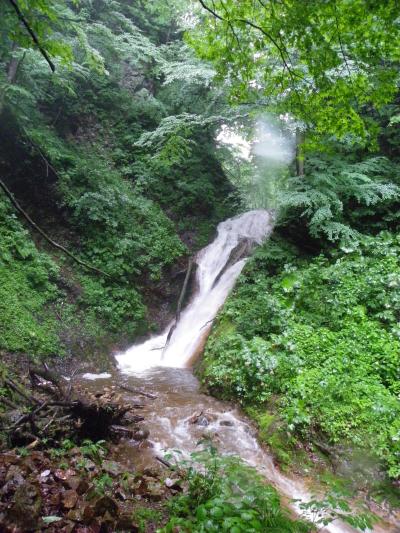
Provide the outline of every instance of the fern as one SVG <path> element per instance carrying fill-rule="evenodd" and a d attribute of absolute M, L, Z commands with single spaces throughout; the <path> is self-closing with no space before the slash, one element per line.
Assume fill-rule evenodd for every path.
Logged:
<path fill-rule="evenodd" d="M 362 207 L 377 207 L 400 199 L 400 187 L 396 184 L 399 174 L 399 170 L 396 165 L 384 157 L 371 157 L 355 163 L 336 156 L 329 158 L 313 158 L 308 161 L 308 166 L 311 170 L 307 176 L 289 178 L 286 191 L 280 193 L 278 201 L 282 219 L 292 219 L 299 217 L 306 220 L 310 233 L 314 237 L 325 237 L 332 241 L 353 241 L 359 239 L 359 233 L 351 225 L 349 221 L 351 210 L 358 209 Z"/>
<path fill-rule="evenodd" d="M 176 81 L 183 81 L 203 85 L 207 87 L 210 86 L 216 72 L 203 63 L 199 62 L 189 64 L 185 62 L 170 62 L 163 65 L 163 72 L 165 75 L 164 85 L 168 85 Z"/>

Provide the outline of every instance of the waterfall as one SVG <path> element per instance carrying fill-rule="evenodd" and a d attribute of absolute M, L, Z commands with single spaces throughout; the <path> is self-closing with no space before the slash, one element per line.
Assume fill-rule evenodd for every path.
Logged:
<path fill-rule="evenodd" d="M 194 355 L 201 349 L 210 328 L 212 321 L 233 287 L 246 261 L 246 257 L 254 246 L 263 242 L 272 230 L 272 217 L 266 210 L 253 210 L 220 223 L 217 229 L 217 235 L 214 241 L 197 254 L 195 260 L 197 267 L 196 273 L 197 291 L 188 305 L 181 315 L 167 344 L 167 338 L 173 324 L 169 325 L 163 333 L 153 337 L 141 344 L 132 346 L 127 351 L 116 356 L 121 372 L 128 373 L 142 372 L 153 367 L 162 366 L 180 368 L 188 366 Z"/>
<path fill-rule="evenodd" d="M 214 318 L 227 297 L 241 271 L 252 248 L 268 237 L 273 225 L 273 217 L 265 210 L 254 210 L 223 222 L 218 226 L 216 239 L 196 255 L 196 290 L 190 302 L 181 314 L 167 346 L 167 338 L 174 323 L 170 324 L 163 333 L 131 348 L 117 356 L 121 372 L 128 375 L 123 379 L 135 390 L 142 389 L 157 394 L 155 399 L 143 406 L 141 411 L 150 429 L 151 445 L 139 451 L 128 440 L 118 453 L 126 453 L 139 468 L 145 467 L 153 461 L 156 454 L 161 454 L 166 450 L 174 451 L 179 450 L 186 459 L 197 447 L 206 434 L 218 448 L 220 453 L 237 455 L 250 465 L 254 467 L 287 498 L 289 507 L 301 515 L 299 502 L 312 499 L 312 490 L 308 488 L 305 480 L 283 475 L 275 465 L 273 459 L 264 448 L 259 445 L 251 424 L 235 406 L 203 394 L 196 379 L 188 368 L 194 356 L 200 353 Z M 326 533 L 355 533 L 355 529 L 338 519 L 324 528 Z M 209 418 L 206 427 L 193 423 L 193 417 L 200 413 Z M 394 532 L 398 530 L 377 526 L 373 528 L 374 533 Z M 105 378 L 108 374 L 96 375 L 88 374 L 86 379 Z M 119 371 L 114 378 L 120 383 L 121 377 Z"/>

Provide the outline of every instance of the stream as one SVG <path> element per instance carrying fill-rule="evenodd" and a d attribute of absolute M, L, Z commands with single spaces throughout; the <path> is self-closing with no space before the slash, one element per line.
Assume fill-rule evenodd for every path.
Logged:
<path fill-rule="evenodd" d="M 286 503 L 296 512 L 296 504 L 290 503 L 292 499 L 307 501 L 311 497 L 305 481 L 282 474 L 274 464 L 271 456 L 258 443 L 255 430 L 251 422 L 231 403 L 220 401 L 201 392 L 198 381 L 189 368 L 201 353 L 214 318 L 233 287 L 253 248 L 264 241 L 272 231 L 273 222 L 269 212 L 262 210 L 253 210 L 219 224 L 215 240 L 196 255 L 196 289 L 191 300 L 178 318 L 177 323 L 172 323 L 159 335 L 154 336 L 143 343 L 132 347 L 116 356 L 119 369 L 112 374 L 94 375 L 87 374 L 88 386 L 95 389 L 124 384 L 133 389 L 156 394 L 156 399 L 149 399 L 127 392 L 123 394 L 127 401 L 144 404 L 140 411 L 150 432 L 149 439 L 141 442 L 127 441 L 119 444 L 117 452 L 134 468 L 142 468 L 154 462 L 155 455 L 161 455 L 168 450 L 177 449 L 188 455 L 195 450 L 200 439 L 210 436 L 221 453 L 238 455 L 249 464 L 257 468 L 280 493 Z M 333 533 L 350 533 L 356 530 L 336 520 L 324 530 Z M 389 527 L 376 527 L 373 532 L 380 533 L 396 530 Z"/>

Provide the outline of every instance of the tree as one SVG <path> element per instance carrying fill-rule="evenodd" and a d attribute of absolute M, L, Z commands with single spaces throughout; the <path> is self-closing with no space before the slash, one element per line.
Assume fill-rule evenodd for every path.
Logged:
<path fill-rule="evenodd" d="M 329 2 L 318 0 L 303 1 L 251 0 L 199 0 L 202 9 L 199 13 L 200 20 L 188 38 L 201 57 L 213 61 L 221 78 L 229 78 L 232 87 L 231 94 L 233 102 L 257 100 L 261 92 L 268 97 L 268 105 L 278 113 L 289 113 L 307 128 L 318 135 L 327 134 L 343 138 L 349 135 L 372 143 L 376 137 L 377 124 L 361 113 L 370 108 L 378 109 L 392 100 L 397 88 L 400 33 L 398 22 L 398 1 L 392 0 L 383 3 L 364 0 L 336 0 Z"/>

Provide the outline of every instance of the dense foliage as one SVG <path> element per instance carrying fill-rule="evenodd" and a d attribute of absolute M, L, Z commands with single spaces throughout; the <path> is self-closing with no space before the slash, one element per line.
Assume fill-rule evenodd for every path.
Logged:
<path fill-rule="evenodd" d="M 121 0 L 12 0 L 0 4 L 0 172 L 0 272 L 0 352 L 43 356 L 105 352 L 113 342 L 132 342 L 153 327 L 153 309 L 162 309 L 164 322 L 173 311 L 189 254 L 208 242 L 218 221 L 238 211 L 256 207 L 272 211 L 280 237 L 264 245 L 253 257 L 214 327 L 201 369 L 204 382 L 214 394 L 240 401 L 259 423 L 262 437 L 274 448 L 281 462 L 289 462 L 289 451 L 307 440 L 328 455 L 364 453 L 393 479 L 400 475 L 399 375 L 400 331 L 400 242 L 399 237 L 400 181 L 398 63 L 400 58 L 398 3 L 362 0 L 310 1 L 215 0 L 154 2 Z M 191 467 L 186 478 L 190 491 L 172 500 L 167 531 L 180 527 L 195 531 L 302 531 L 281 510 L 276 493 L 239 462 L 207 455 L 195 457 L 204 465 L 201 472 Z M 35 232 L 22 210 L 56 241 L 96 270 L 75 263 Z M 270 121 L 280 144 L 257 151 L 259 131 L 254 122 Z M 224 131 L 246 136 L 252 143 L 246 156 L 224 145 Z M 21 207 L 15 211 L 6 187 Z M 287 150 L 282 161 L 276 155 Z"/>
<path fill-rule="evenodd" d="M 21 12 L 40 43 L 40 50 L 17 17 L 11 3 L 2 2 L 0 28 L 4 39 L 0 48 L 0 140 L 0 162 L 3 179 L 16 198 L 36 222 L 54 239 L 91 265 L 105 272 L 108 276 L 97 275 L 69 262 L 48 246 L 39 253 L 34 247 L 43 245 L 41 239 L 34 242 L 15 220 L 11 209 L 6 208 L 8 199 L 2 196 L 2 222 L 9 233 L 1 241 L 3 257 L 8 256 L 7 283 L 1 286 L 8 298 L 2 302 L 9 310 L 1 315 L 1 349 L 44 355 L 80 349 L 71 338 L 86 337 L 101 339 L 114 334 L 116 339 L 133 338 L 152 324 L 145 305 L 154 300 L 162 305 L 169 268 L 190 252 L 179 236 L 185 236 L 190 247 L 196 248 L 208 239 L 218 221 L 232 211 L 228 199 L 230 187 L 215 156 L 214 134 L 219 122 L 207 116 L 223 103 L 220 94 L 211 87 L 212 70 L 198 61 L 183 42 L 179 21 L 182 6 L 177 2 L 165 9 L 162 3 L 130 6 L 130 2 L 95 3 L 94 2 L 18 2 Z M 8 242 L 21 241 L 30 252 L 22 256 Z M 23 281 L 31 278 L 32 269 L 45 280 L 41 286 Z M 10 305 L 20 300 L 22 291 L 27 295 L 23 312 L 17 313 L 22 304 Z M 29 254 L 40 259 L 42 266 L 34 268 Z M 19 278 L 10 278 L 15 269 Z M 46 58 L 56 68 L 53 73 Z"/>
<path fill-rule="evenodd" d="M 373 156 L 356 157 L 348 150 L 337 144 L 333 153 L 311 153 L 306 159 L 307 171 L 305 176 L 294 176 L 287 179 L 276 195 L 279 213 L 279 223 L 283 225 L 298 225 L 299 221 L 306 226 L 307 231 L 312 238 L 348 244 L 357 242 L 361 233 L 395 228 L 398 222 L 397 212 L 400 196 L 400 171 L 398 163 L 378 153 Z"/>
<path fill-rule="evenodd" d="M 188 489 L 186 493 L 172 499 L 169 505 L 171 516 L 167 524 L 161 531 L 167 533 L 178 530 L 202 532 L 215 532 L 228 531 L 232 533 L 267 531 L 274 531 L 284 533 L 307 533 L 310 529 L 310 525 L 304 522 L 291 520 L 287 512 L 281 508 L 279 496 L 275 489 L 266 483 L 256 470 L 247 466 L 236 457 L 224 457 L 218 456 L 213 448 L 192 454 L 191 465 L 184 462 L 180 465 L 186 468 L 185 476 L 188 483 Z"/>
<path fill-rule="evenodd" d="M 222 312 L 206 351 L 204 379 L 212 390 L 226 397 L 237 397 L 246 405 L 261 405 L 272 401 L 278 413 L 286 422 L 289 433 L 316 440 L 323 439 L 332 444 L 362 448 L 385 463 L 390 476 L 399 476 L 400 430 L 399 380 L 400 248 L 399 236 L 385 232 L 375 237 L 364 238 L 357 248 L 327 252 L 312 259 L 299 257 L 294 250 L 277 242 L 268 243 L 256 253 L 239 282 L 238 286 Z"/>
<path fill-rule="evenodd" d="M 1 198 L 0 205 L 0 228 L 2 245 L 1 249 L 0 262 L 1 283 L 0 288 L 0 314 L 1 318 L 0 339 L 0 345 L 14 351 L 28 352 L 34 351 L 38 345 L 44 354 L 54 353 L 57 349 L 56 326 L 56 319 L 50 312 L 42 314 L 42 321 L 38 322 L 35 318 L 35 314 L 42 313 L 42 309 L 57 298 L 57 289 L 51 282 L 51 277 L 55 277 L 58 271 L 57 267 L 45 253 L 38 252 L 26 231 L 21 226 L 7 204 Z"/>
<path fill-rule="evenodd" d="M 278 493 L 254 468 L 247 465 L 236 456 L 220 456 L 214 447 L 203 441 L 201 445 L 207 444 L 202 450 L 191 454 L 190 460 L 180 460 L 177 465 L 187 487 L 183 494 L 177 495 L 171 499 L 168 505 L 170 516 L 167 524 L 159 532 L 166 533 L 182 529 L 189 532 L 216 532 L 227 531 L 231 533 L 267 531 L 279 533 L 310 533 L 339 519 L 362 531 L 372 528 L 374 521 L 373 516 L 361 506 L 357 511 L 352 510 L 340 492 L 332 491 L 323 499 L 315 497 L 299 505 L 301 517 L 294 521 L 286 509 L 282 508 Z"/>
<path fill-rule="evenodd" d="M 380 2 L 337 0 L 333 2 L 310 1 L 270 2 L 246 0 L 239 2 L 232 0 L 200 1 L 202 23 L 197 26 L 190 40 L 202 56 L 213 61 L 221 78 L 231 83 L 234 101 L 258 101 L 263 94 L 269 107 L 279 113 L 290 114 L 313 134 L 330 133 L 342 138 L 362 138 L 368 142 L 376 136 L 376 123 L 359 114 L 362 107 L 380 108 L 391 101 L 396 93 L 398 78 L 399 44 L 398 7 L 396 1 Z"/>

